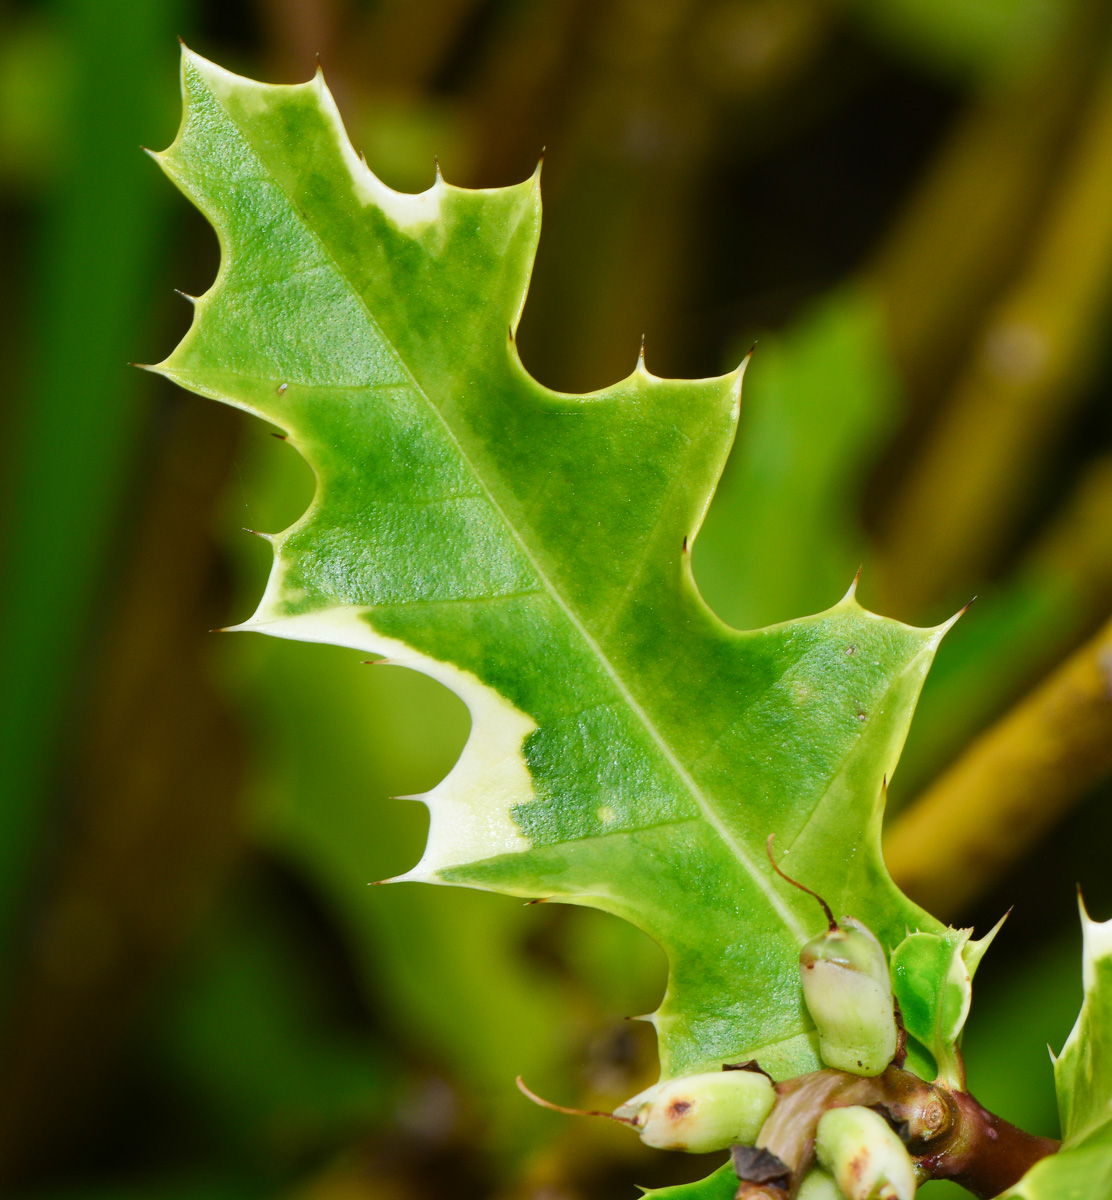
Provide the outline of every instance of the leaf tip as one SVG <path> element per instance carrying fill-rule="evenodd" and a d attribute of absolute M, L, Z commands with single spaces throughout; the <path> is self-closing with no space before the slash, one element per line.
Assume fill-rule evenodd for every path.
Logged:
<path fill-rule="evenodd" d="M 939 625 L 934 627 L 933 632 L 940 638 L 944 636 L 960 619 L 968 610 L 978 597 L 974 596 L 960 609 L 948 619 Z"/>
<path fill-rule="evenodd" d="M 210 630 L 210 632 L 223 633 L 248 632 L 256 630 L 262 622 L 256 622 L 256 618 L 253 616 L 245 621 L 235 624 Z"/>

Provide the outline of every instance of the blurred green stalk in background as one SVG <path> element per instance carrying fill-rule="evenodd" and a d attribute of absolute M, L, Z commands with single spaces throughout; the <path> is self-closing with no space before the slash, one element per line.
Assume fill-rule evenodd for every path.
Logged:
<path fill-rule="evenodd" d="M 143 402 L 146 381 L 126 364 L 153 340 L 145 336 L 170 201 L 153 165 L 137 150 L 142 142 L 166 140 L 175 119 L 175 41 L 185 9 L 180 0 L 57 0 L 46 9 L 50 27 L 69 52 L 73 70 L 55 180 L 35 233 L 33 312 L 25 391 L 14 436 L 0 607 L 0 778 L 3 782 L 0 835 L 0 964 L 10 956 L 17 908 L 25 896 L 49 816 L 47 794 L 66 758 L 57 741 L 80 680 L 87 639 L 98 618 L 96 602 L 110 566 L 119 510 L 134 479 L 134 459 L 147 409 Z"/>

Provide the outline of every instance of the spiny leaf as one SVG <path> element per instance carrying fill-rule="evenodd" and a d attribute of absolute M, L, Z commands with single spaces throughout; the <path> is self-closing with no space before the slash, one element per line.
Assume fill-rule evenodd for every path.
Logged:
<path fill-rule="evenodd" d="M 1055 1079 L 1063 1139 L 1061 1152 L 1038 1163 L 1007 1196 L 1031 1200 L 1087 1200 L 1112 1195 L 1112 920 L 1102 923 L 1092 921 L 1081 906 L 1084 939 L 1083 962 L 1084 999 L 1078 1019 L 1055 1063 Z"/>
<path fill-rule="evenodd" d="M 1055 1064 L 1055 1078 L 1065 1146 L 1080 1145 L 1100 1130 L 1112 1128 L 1112 921 L 1098 923 L 1091 920 L 1082 905 L 1081 912 L 1084 939 L 1083 962 L 1084 1001 L 1076 1024 Z"/>
<path fill-rule="evenodd" d="M 729 447 L 737 417 L 742 372 L 698 382 L 656 379 L 641 361 L 627 379 L 586 397 L 553 393 L 527 375 L 513 342 L 539 234 L 539 181 L 475 192 L 437 183 L 419 196 L 398 195 L 377 180 L 351 149 L 322 77 L 295 87 L 269 87 L 232 75 L 186 51 L 183 63 L 185 110 L 180 136 L 158 161 L 217 228 L 224 255 L 216 285 L 198 301 L 191 332 L 158 370 L 192 390 L 239 406 L 279 425 L 317 473 L 318 493 L 304 517 L 274 539 L 275 565 L 259 610 L 243 627 L 283 637 L 353 646 L 427 673 L 457 691 L 472 712 L 472 733 L 457 766 L 425 799 L 432 817 L 426 854 L 406 877 L 588 904 L 632 920 L 665 947 L 672 974 L 656 1020 L 665 1075 L 755 1056 L 778 1076 L 819 1065 L 796 974 L 799 945 L 823 925 L 814 903 L 773 876 L 762 847 L 773 832 L 785 867 L 894 946 L 906 927 L 941 928 L 893 887 L 879 853 L 883 781 L 893 772 L 916 698 L 943 629 L 917 630 L 863 611 L 850 593 L 825 613 L 753 632 L 729 630 L 702 604 L 691 575 L 690 548 Z"/>
<path fill-rule="evenodd" d="M 654 1189 L 643 1189 L 644 1195 L 648 1200 L 732 1200 L 738 1190 L 738 1178 L 730 1161 L 709 1176 L 695 1182 Z"/>

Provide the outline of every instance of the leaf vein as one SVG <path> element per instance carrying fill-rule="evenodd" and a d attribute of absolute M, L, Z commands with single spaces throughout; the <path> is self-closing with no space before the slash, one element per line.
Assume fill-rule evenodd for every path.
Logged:
<path fill-rule="evenodd" d="M 351 281 L 329 248 L 288 193 L 284 193 L 291 213 L 317 245 L 364 312 L 369 323 L 392 353 L 398 366 L 409 380 L 416 394 L 426 403 L 480 488 L 508 534 L 576 633 L 580 637 L 669 766 L 676 778 L 693 798 L 710 826 L 723 842 L 783 923 L 801 943 L 806 940 L 806 932 L 747 849 L 733 834 L 614 666 L 598 642 L 543 568 L 537 553 L 511 521 L 452 427 L 432 400 L 370 310 L 364 297 Z M 265 158 L 216 93 L 209 89 L 231 124 L 237 129 L 261 164 L 265 164 Z M 337 120 L 337 135 L 342 138 L 348 136 Z"/>

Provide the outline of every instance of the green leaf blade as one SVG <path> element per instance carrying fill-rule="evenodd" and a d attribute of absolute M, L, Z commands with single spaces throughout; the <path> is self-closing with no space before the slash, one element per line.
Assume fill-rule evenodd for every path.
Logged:
<path fill-rule="evenodd" d="M 668 994 L 656 1017 L 666 1075 L 755 1055 L 776 1074 L 792 1075 L 819 1065 L 796 974 L 799 945 L 823 924 L 814 902 L 774 876 L 763 852 L 773 832 L 784 866 L 895 945 L 907 925 L 933 930 L 938 925 L 894 889 L 879 852 L 883 784 L 895 767 L 918 692 L 944 628 L 920 631 L 864 612 L 850 595 L 822 614 L 752 632 L 729 630 L 701 602 L 691 574 L 690 547 L 734 436 L 742 372 L 703 381 L 658 380 L 640 363 L 626 380 L 584 397 L 552 393 L 526 374 L 513 341 L 539 231 L 538 182 L 474 193 L 438 182 L 421 196 L 401 196 L 382 186 L 352 152 L 323 81 L 278 88 L 240 79 L 185 52 L 183 131 L 160 161 L 217 228 L 225 259 L 186 339 L 159 369 L 191 390 L 236 404 L 281 426 L 319 480 L 313 505 L 293 527 L 274 537 L 275 568 L 250 630 L 357 647 L 434 676 L 466 700 L 473 732 L 455 769 L 425 797 L 432 816 L 427 853 L 407 878 L 458 883 L 594 906 L 630 919 L 662 944 L 673 969 Z"/>
<path fill-rule="evenodd" d="M 1063 1140 L 1060 1152 L 1040 1162 L 1006 1195 L 1021 1200 L 1087 1200 L 1112 1194 L 1112 921 L 1094 923 L 1081 906 L 1084 941 L 1083 960 L 1084 999 L 1078 1019 L 1055 1063 L 1055 1081 Z"/>
<path fill-rule="evenodd" d="M 1092 921 L 1082 907 L 1081 913 L 1084 939 L 1083 962 L 1084 1001 L 1076 1024 L 1055 1064 L 1055 1078 L 1064 1144 L 1067 1148 L 1088 1140 L 1103 1130 L 1112 1146 L 1112 921 L 1101 923 Z"/>

